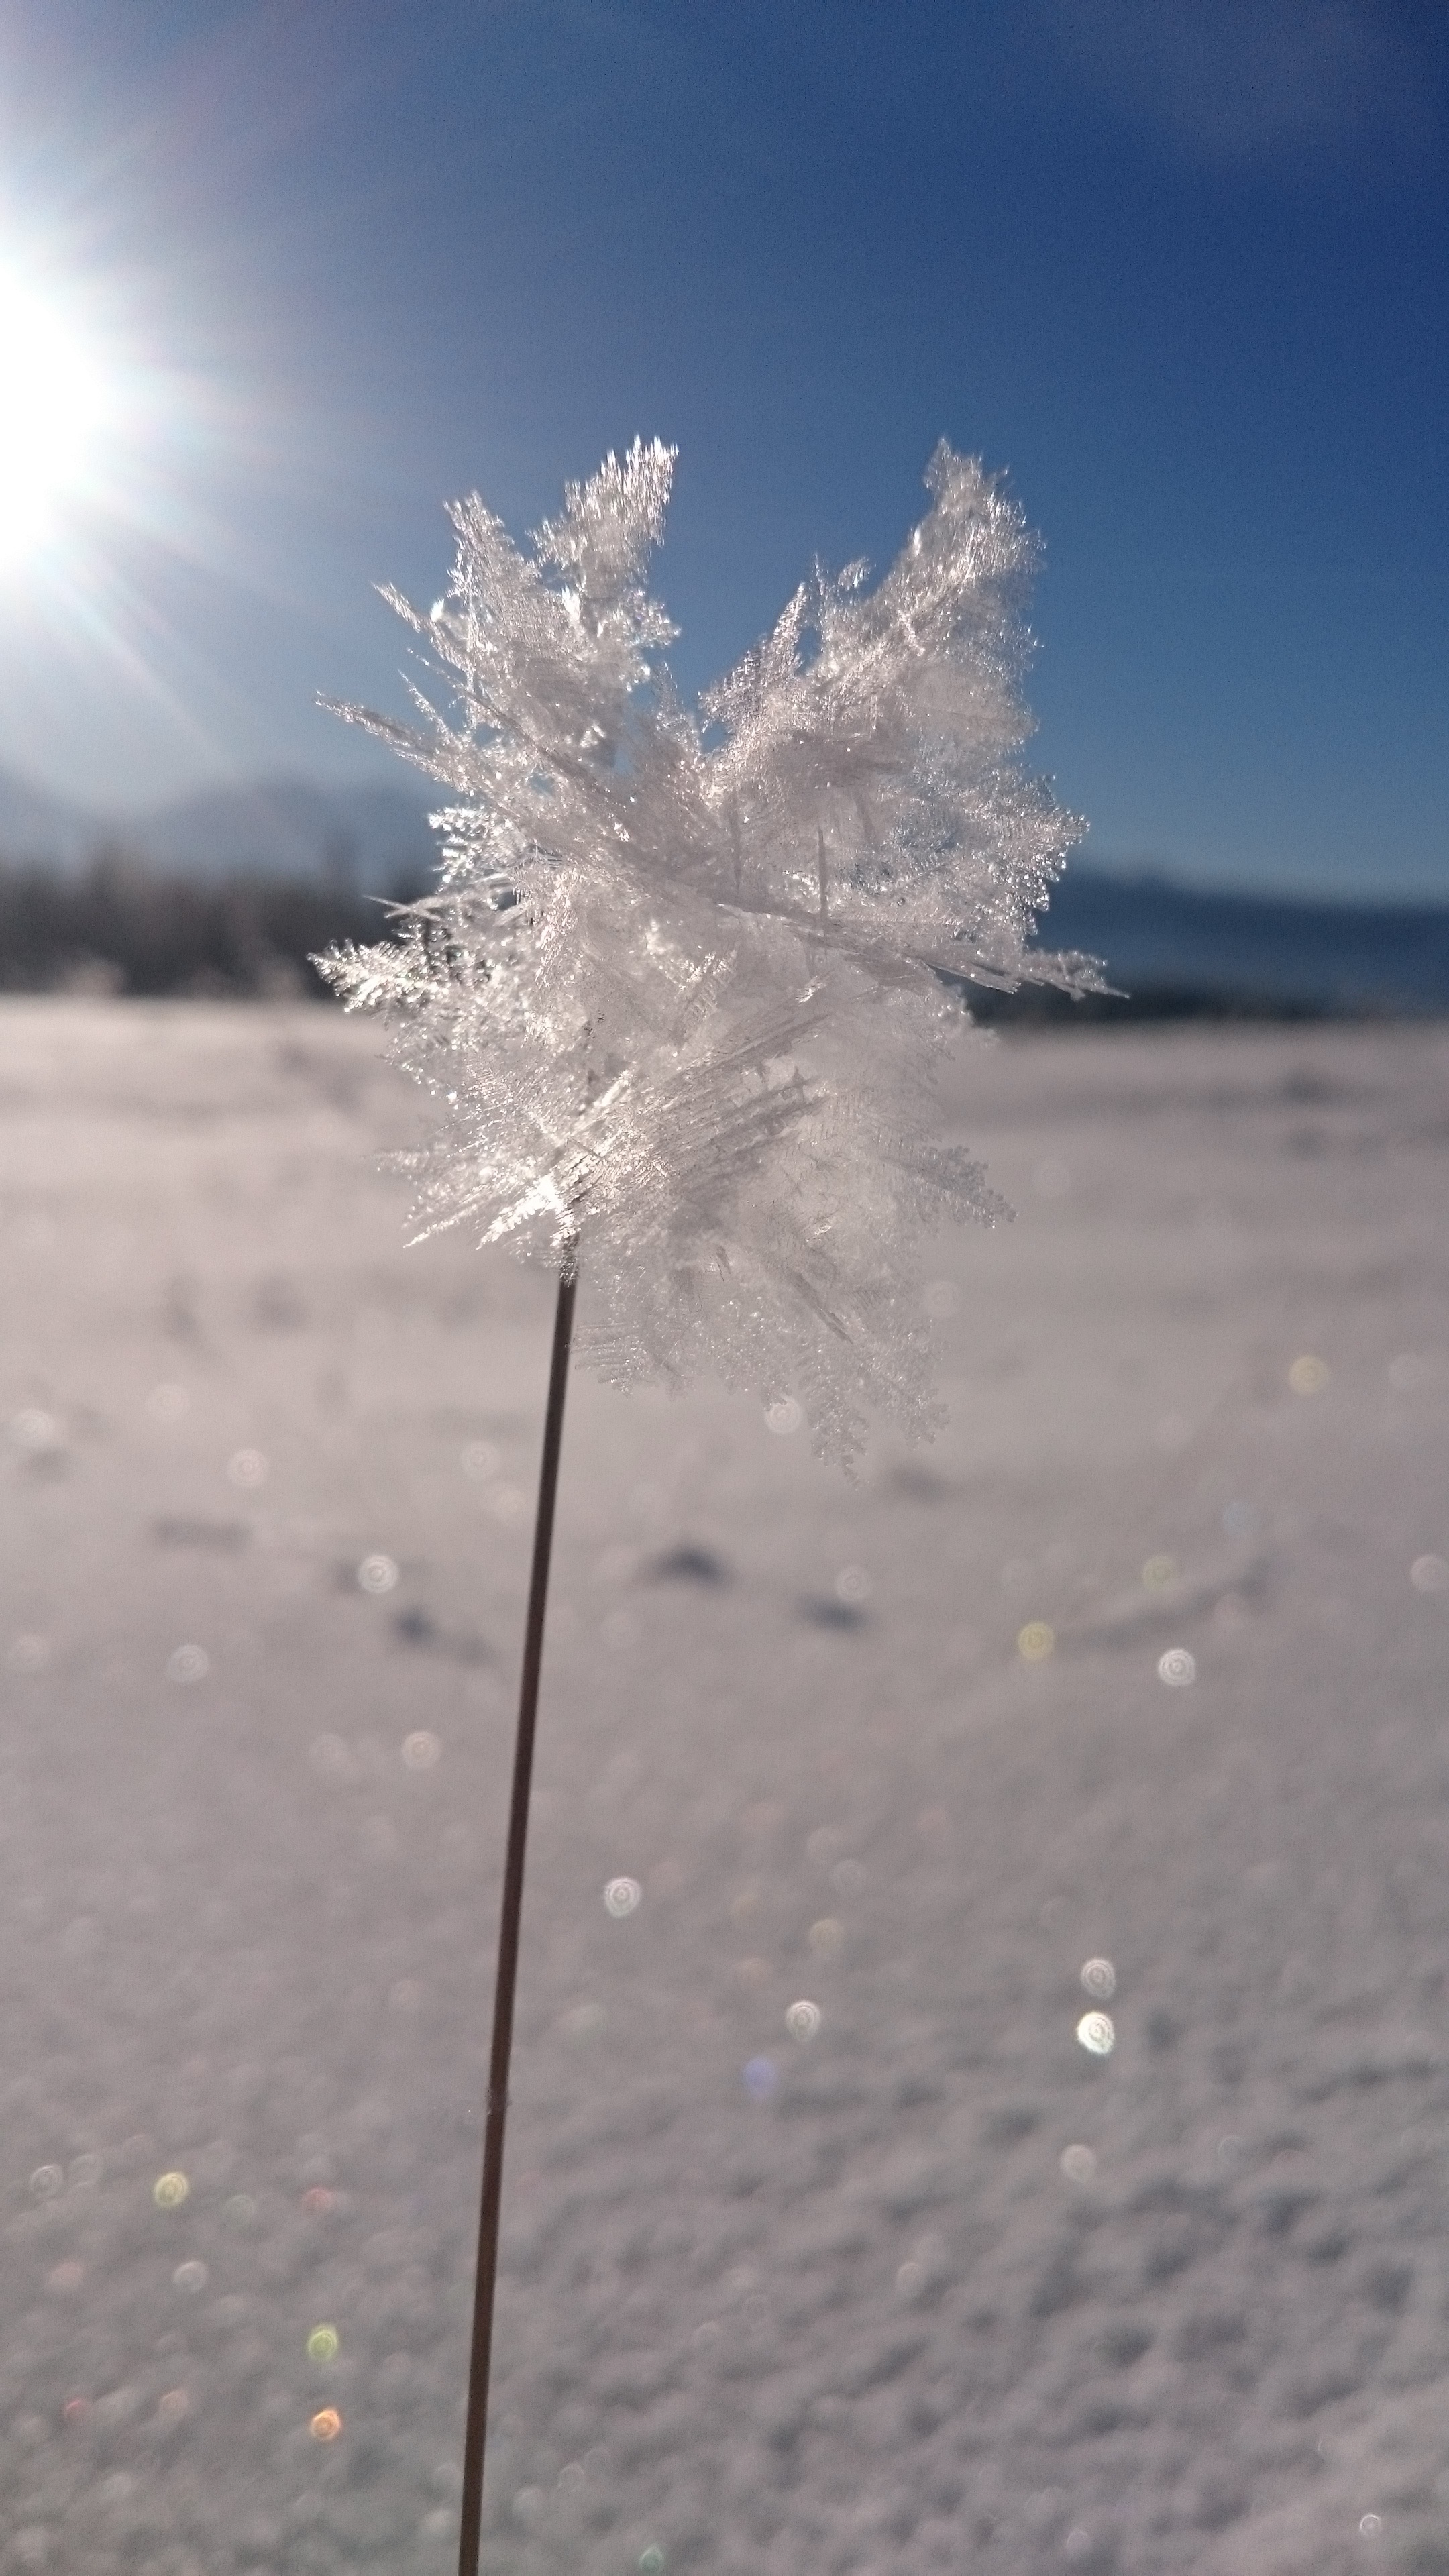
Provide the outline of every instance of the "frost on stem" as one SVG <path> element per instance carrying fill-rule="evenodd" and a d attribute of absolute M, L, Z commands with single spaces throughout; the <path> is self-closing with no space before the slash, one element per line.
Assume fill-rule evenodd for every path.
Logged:
<path fill-rule="evenodd" d="M 921 1239 L 948 1220 L 1006 1213 L 965 1151 L 942 1140 L 936 1080 L 965 982 L 1094 987 L 1093 963 L 1026 946 L 1078 825 L 1020 764 L 1030 722 L 1019 688 L 1030 645 L 1021 610 L 1036 547 L 1018 508 L 979 464 L 939 447 L 927 474 L 933 507 L 874 589 L 861 564 L 801 587 L 774 629 L 694 710 L 680 703 L 660 655 L 675 631 L 644 579 L 662 532 L 675 451 L 638 443 L 577 486 L 523 555 L 475 494 L 450 510 L 458 544 L 448 595 L 428 615 L 385 593 L 425 646 L 432 697 L 413 687 L 415 722 L 336 706 L 446 786 L 439 891 L 400 912 L 397 937 L 318 961 L 346 1004 L 385 1011 L 395 1056 L 443 1105 L 436 1141 L 416 1157 L 419 1234 L 457 1222 L 557 1267 L 582 1246 L 585 1310 L 579 1353 L 612 1383 L 684 1382 L 705 1369 L 767 1398 L 796 1393 L 821 1453 L 849 1462 L 876 1407 L 920 1437 L 940 1421 L 919 1287 Z"/>

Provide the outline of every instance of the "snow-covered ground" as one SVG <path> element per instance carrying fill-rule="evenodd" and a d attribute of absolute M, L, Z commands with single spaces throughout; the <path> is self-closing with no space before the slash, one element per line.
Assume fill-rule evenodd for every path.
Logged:
<path fill-rule="evenodd" d="M 490 2576 L 920 2576 L 937 2569 L 1312 2576 L 1449 2569 L 1449 1038 L 1436 1030 L 1051 1036 L 962 1051 L 959 1120 L 1021 1212 L 1014 1228 L 941 1242 L 935 1285 L 951 1431 L 917 1456 L 883 1438 L 854 1489 L 719 1390 L 631 1401 L 573 1381 L 531 1855 L 489 2479 Z M 375 1059 L 376 1032 L 327 1012 L 44 1000 L 0 1011 L 5 1613 L 0 1778 L 0 2567 L 89 2576 L 315 2576 L 449 2568 L 455 2511 L 493 1925 L 550 1307 L 548 1284 L 456 1238 L 403 1250 L 404 1185 L 372 1162 L 427 1112 Z M 1116 2047 L 1090 2055 L 1077 2023 L 1101 2008 Z M 1114 1963 L 1111 1998 L 1083 1989 L 1089 1960 Z M 602 1891 L 625 1876 L 643 1901 L 615 1915 Z"/>

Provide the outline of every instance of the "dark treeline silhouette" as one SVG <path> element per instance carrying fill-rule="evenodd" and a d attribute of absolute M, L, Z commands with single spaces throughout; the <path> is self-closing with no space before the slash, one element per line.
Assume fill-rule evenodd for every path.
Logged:
<path fill-rule="evenodd" d="M 303 882 L 241 875 L 209 884 L 155 873 L 119 854 L 103 854 L 78 878 L 0 863 L 0 990 L 15 992 L 85 991 L 137 996 L 179 995 L 233 997 L 329 996 L 308 958 L 337 939 L 371 941 L 383 935 L 388 917 L 386 904 L 353 891 L 345 882 Z M 400 884 L 394 899 L 406 900 L 422 888 Z"/>

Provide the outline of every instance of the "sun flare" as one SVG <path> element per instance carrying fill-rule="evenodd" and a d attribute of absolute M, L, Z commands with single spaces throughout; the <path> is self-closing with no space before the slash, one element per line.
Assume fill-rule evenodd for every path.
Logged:
<path fill-rule="evenodd" d="M 111 402 L 105 369 L 68 320 L 25 284 L 0 270 L 0 565 L 16 560 L 50 532 L 62 502 L 83 488 Z"/>

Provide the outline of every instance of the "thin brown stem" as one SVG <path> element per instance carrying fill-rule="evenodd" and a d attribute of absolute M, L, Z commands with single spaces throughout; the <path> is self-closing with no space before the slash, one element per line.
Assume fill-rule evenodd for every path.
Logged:
<path fill-rule="evenodd" d="M 531 1778 L 550 1562 L 577 1273 L 572 1265 L 560 1273 L 554 1331 L 518 1715 L 498 1951 L 487 2105 L 461 2506 L 459 2576 L 478 2576 L 482 2499 L 505 2136 Z"/>

